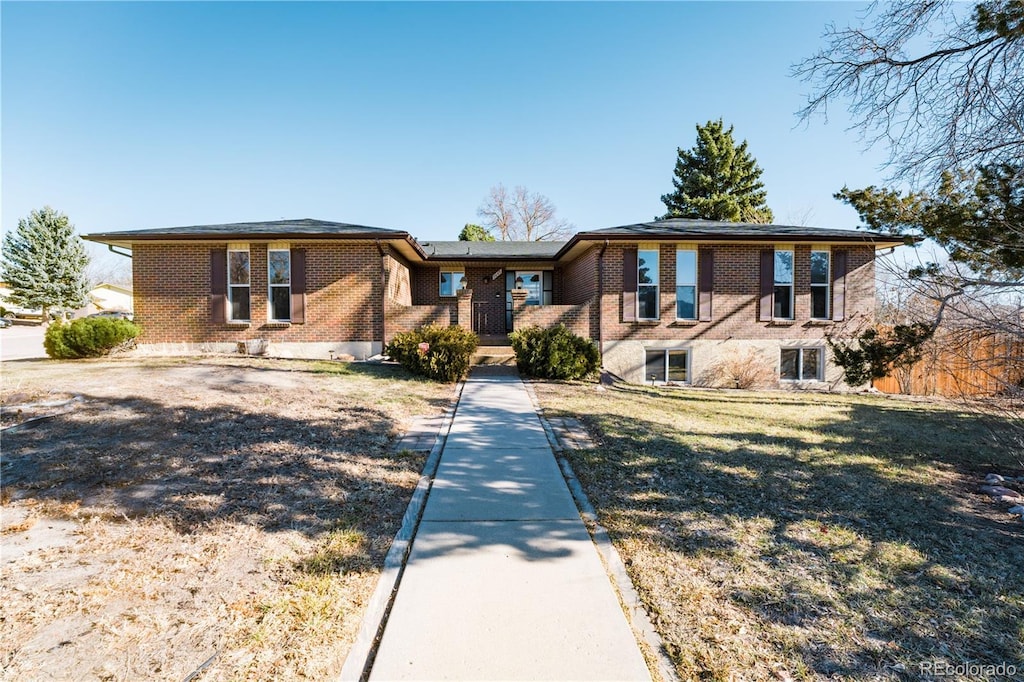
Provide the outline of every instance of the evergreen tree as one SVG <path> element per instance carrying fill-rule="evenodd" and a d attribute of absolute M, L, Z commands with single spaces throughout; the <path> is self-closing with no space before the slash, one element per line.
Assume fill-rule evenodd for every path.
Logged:
<path fill-rule="evenodd" d="M 17 230 L 5 234 L 3 243 L 2 276 L 11 291 L 9 298 L 11 303 L 25 307 L 42 309 L 45 321 L 51 307 L 76 308 L 83 306 L 87 299 L 87 285 L 84 274 L 89 259 L 82 242 L 74 233 L 74 228 L 67 216 L 49 207 L 45 207 L 18 221 Z"/>
<path fill-rule="evenodd" d="M 476 224 L 467 223 L 458 236 L 458 241 L 485 241 L 492 242 L 496 239 L 491 232 L 485 228 Z"/>
<path fill-rule="evenodd" d="M 760 178 L 762 170 L 747 149 L 746 140 L 737 145 L 733 138 L 733 126 L 726 130 L 720 118 L 703 126 L 697 125 L 697 144 L 690 150 L 678 149 L 673 181 L 674 191 L 660 197 L 669 212 L 663 218 L 694 218 L 735 222 L 770 223 L 774 217 L 766 204 L 766 192 Z"/>

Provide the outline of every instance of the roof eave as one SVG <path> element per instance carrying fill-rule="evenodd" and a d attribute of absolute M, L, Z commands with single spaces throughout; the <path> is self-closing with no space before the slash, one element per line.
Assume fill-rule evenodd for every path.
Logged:
<path fill-rule="evenodd" d="M 257 232 L 237 233 L 183 234 L 149 234 L 97 233 L 82 235 L 84 240 L 130 249 L 133 243 L 156 242 L 220 242 L 243 241 L 290 241 L 307 240 L 311 241 L 338 240 L 389 241 L 387 242 L 401 241 L 407 243 L 421 258 L 426 259 L 427 255 L 421 246 L 408 232 L 396 232 L 392 234 L 384 234 L 373 232 L 364 232 L 340 234 L 299 232 L 283 232 L 270 234 Z"/>
<path fill-rule="evenodd" d="M 918 237 L 887 236 L 870 234 L 842 236 L 805 234 L 801 235 L 785 234 L 775 234 L 732 236 L 720 235 L 667 233 L 642 234 L 611 234 L 596 232 L 582 232 L 577 234 L 559 250 L 555 257 L 560 258 L 567 253 L 577 244 L 584 241 L 596 243 L 619 241 L 633 242 L 654 241 L 696 242 L 709 243 L 780 242 L 873 244 L 877 248 L 885 248 L 907 244 L 908 238 L 916 243 L 924 240 Z"/>

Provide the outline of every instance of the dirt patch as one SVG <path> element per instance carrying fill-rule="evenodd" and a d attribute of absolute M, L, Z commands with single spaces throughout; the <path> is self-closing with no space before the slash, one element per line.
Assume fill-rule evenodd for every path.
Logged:
<path fill-rule="evenodd" d="M 206 664 L 197 679 L 324 679 L 339 671 L 421 468 L 423 455 L 391 451 L 390 443 L 418 415 L 440 414 L 450 399 L 452 388 L 411 379 L 397 367 L 250 359 L 148 360 L 25 363 L 5 372 L 3 406 L 82 396 L 72 411 L 3 433 L 2 556 L 0 568 L 0 664 L 7 679 L 183 679 Z M 4 413 L 9 424 L 26 414 Z"/>

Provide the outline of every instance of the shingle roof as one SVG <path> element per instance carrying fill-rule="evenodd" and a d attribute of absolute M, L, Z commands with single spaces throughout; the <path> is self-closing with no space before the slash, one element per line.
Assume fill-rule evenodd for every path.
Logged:
<path fill-rule="evenodd" d="M 544 259 L 554 257 L 567 242 L 559 241 L 497 241 L 493 242 L 473 241 L 434 241 L 420 243 L 428 257 L 434 260 L 451 259 L 465 260 L 480 259 Z"/>
<path fill-rule="evenodd" d="M 850 241 L 871 242 L 875 241 L 902 242 L 901 237 L 865 230 L 857 230 L 732 222 L 676 218 L 580 232 L 575 236 L 579 239 L 598 238 L 625 238 L 640 239 L 644 238 L 758 240 L 795 240 Z"/>
<path fill-rule="evenodd" d="M 137 239 L 186 238 L 233 238 L 259 236 L 270 238 L 289 236 L 328 236 L 373 237 L 402 239 L 409 235 L 406 231 L 311 219 L 269 221 L 160 228 L 89 234 L 85 238 L 100 241 L 107 239 L 126 241 Z"/>

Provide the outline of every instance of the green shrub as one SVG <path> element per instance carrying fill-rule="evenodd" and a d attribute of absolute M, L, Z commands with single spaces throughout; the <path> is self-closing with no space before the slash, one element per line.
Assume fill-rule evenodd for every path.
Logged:
<path fill-rule="evenodd" d="M 428 325 L 410 332 L 398 333 L 384 351 L 387 355 L 398 362 L 409 371 L 438 381 L 453 382 L 464 378 L 468 373 L 472 356 L 478 344 L 478 337 L 473 333 L 457 326 L 448 326 Z"/>
<path fill-rule="evenodd" d="M 102 356 L 119 347 L 135 339 L 141 331 L 139 327 L 128 320 L 103 318 L 84 318 L 75 320 L 67 324 L 57 321 L 51 324 L 47 330 L 44 339 L 44 348 L 50 357 L 56 359 L 72 359 Z"/>
<path fill-rule="evenodd" d="M 545 329 L 534 326 L 524 328 L 511 333 L 510 338 L 519 370 L 533 377 L 556 379 L 578 379 L 595 373 L 599 366 L 599 354 L 596 344 L 589 340 L 576 335 L 562 324 Z"/>

